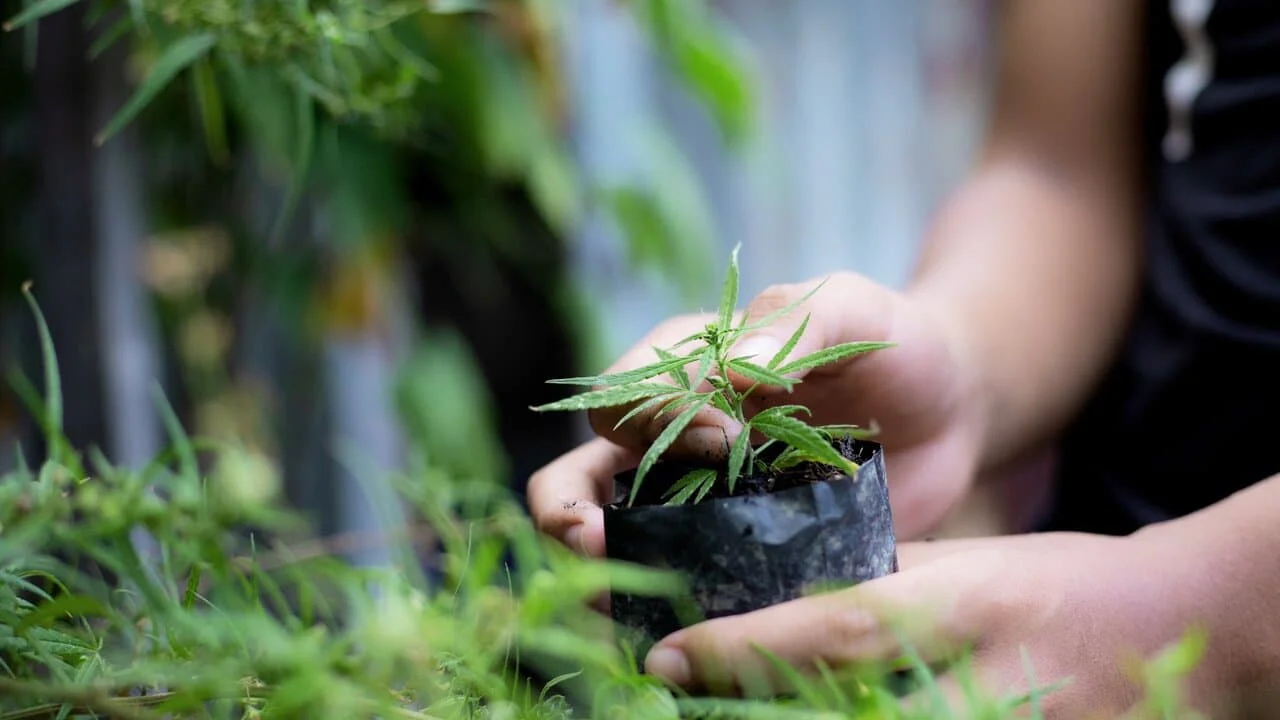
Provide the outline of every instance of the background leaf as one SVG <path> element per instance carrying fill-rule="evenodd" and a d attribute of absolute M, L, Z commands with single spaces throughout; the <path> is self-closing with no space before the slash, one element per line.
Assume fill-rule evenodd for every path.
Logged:
<path fill-rule="evenodd" d="M 37 0 L 6 22 L 2 28 L 6 31 L 15 30 L 43 17 L 54 13 L 74 4 L 80 0 Z"/>
<path fill-rule="evenodd" d="M 216 43 L 216 37 L 212 32 L 183 37 L 165 48 L 155 62 L 147 76 L 124 107 L 111 119 L 95 138 L 95 143 L 101 144 L 132 120 L 158 94 L 181 72 L 209 52 Z"/>

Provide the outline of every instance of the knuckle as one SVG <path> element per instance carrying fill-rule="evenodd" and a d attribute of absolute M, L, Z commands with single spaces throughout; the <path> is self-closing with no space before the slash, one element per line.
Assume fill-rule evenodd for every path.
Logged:
<path fill-rule="evenodd" d="M 821 614 L 821 623 L 823 638 L 833 647 L 844 653 L 852 652 L 854 648 L 866 643 L 868 639 L 882 629 L 880 619 L 866 608 L 853 603 L 832 603 Z"/>
<path fill-rule="evenodd" d="M 785 307 L 803 295 L 806 291 L 802 285 L 796 284 L 776 284 L 767 287 L 755 296 L 748 304 L 747 311 L 749 316 L 765 315 Z"/>

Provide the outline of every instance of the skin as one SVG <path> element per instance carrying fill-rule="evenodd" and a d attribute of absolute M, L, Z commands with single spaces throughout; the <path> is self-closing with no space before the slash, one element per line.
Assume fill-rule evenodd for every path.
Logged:
<path fill-rule="evenodd" d="M 899 346 L 811 373 L 786 400 L 811 406 L 817 422 L 877 422 L 882 429 L 896 524 L 902 540 L 918 539 L 937 526 L 973 487 L 975 476 L 1007 465 L 1052 439 L 1075 414 L 1113 356 L 1130 316 L 1141 264 L 1137 148 L 1142 3 L 1135 0 L 1023 0 L 1001 4 L 998 86 L 990 129 L 974 171 L 943 207 L 929 234 L 913 282 L 899 293 L 852 274 L 836 274 L 805 309 L 743 342 L 781 344 L 805 312 L 811 313 L 809 332 L 796 355 L 848 340 L 891 340 Z M 901 612 L 916 618 L 912 636 L 935 658 L 963 643 L 976 643 L 979 681 L 998 692 L 1025 682 L 1020 649 L 1026 643 L 1041 682 L 1071 676 L 1074 683 L 1048 700 L 1047 717 L 1113 716 L 1137 697 L 1121 661 L 1125 649 L 1149 654 L 1199 622 L 1210 630 L 1209 655 L 1188 685 L 1194 702 L 1219 717 L 1242 716 L 1273 701 L 1280 633 L 1272 608 L 1280 593 L 1280 537 L 1270 529 L 1280 515 L 1280 479 L 1260 479 L 1258 486 L 1196 514 L 1119 538 L 1073 534 L 1046 534 L 901 545 L 902 572 L 838 593 L 816 596 L 687 629 L 660 641 L 645 661 L 647 670 L 678 685 L 737 693 L 746 679 L 778 681 L 763 670 L 755 643 L 804 668 L 820 657 L 836 665 L 898 653 L 888 627 Z M 529 501 L 538 527 L 589 556 L 605 553 L 600 506 L 613 474 L 632 465 L 662 426 L 646 417 L 614 431 L 621 408 L 591 415 L 598 438 L 556 460 L 530 478 Z M 737 429 L 707 411 L 672 449 L 676 453 L 718 455 Z M 698 330 L 705 316 L 678 317 L 661 325 L 609 370 L 627 369 L 654 360 L 651 349 Z M 744 308 L 750 316 L 760 315 L 805 293 L 809 283 L 772 287 Z"/>

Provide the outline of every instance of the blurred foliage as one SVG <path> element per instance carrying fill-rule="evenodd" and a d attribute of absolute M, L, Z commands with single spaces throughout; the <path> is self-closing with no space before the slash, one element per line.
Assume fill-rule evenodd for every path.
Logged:
<path fill-rule="evenodd" d="M 396 155 L 406 149 L 424 154 L 452 184 L 475 184 L 479 176 L 523 184 L 550 226 L 563 234 L 580 222 L 591 194 L 582 192 L 564 133 L 571 115 L 558 51 L 572 5 L 544 0 L 431 1 L 427 0 L 327 0 L 323 3 L 292 0 L 31 0 L 5 25 L 8 29 L 31 28 L 41 16 L 83 3 L 95 33 L 94 56 L 114 43 L 129 42 L 137 81 L 135 93 L 97 135 L 102 143 L 172 87 L 181 87 L 196 115 L 210 161 L 225 166 L 245 142 L 279 180 L 289 182 L 291 201 L 312 190 L 335 207 L 337 241 L 358 242 L 373 234 L 404 229 Z M 724 30 L 700 0 L 633 0 L 623 4 L 649 33 L 653 48 L 707 109 L 730 143 L 745 140 L 751 125 L 751 83 Z M 680 221 L 690 186 L 678 164 L 667 162 L 660 170 L 672 176 L 674 191 L 664 196 L 661 183 L 618 189 L 614 195 L 630 239 L 650 249 L 656 242 L 669 249 L 708 243 L 708 228 Z M 632 257 L 678 269 L 686 267 L 689 254 L 657 253 L 641 248 Z"/>

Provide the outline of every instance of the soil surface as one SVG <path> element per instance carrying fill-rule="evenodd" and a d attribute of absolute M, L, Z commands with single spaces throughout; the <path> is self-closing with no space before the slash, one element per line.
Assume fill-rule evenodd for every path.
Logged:
<path fill-rule="evenodd" d="M 727 461 L 713 463 L 663 460 L 655 464 L 643 481 L 641 489 L 635 500 L 633 507 L 661 505 L 666 502 L 664 496 L 671 487 L 689 472 L 696 469 L 713 469 L 717 471 L 717 481 L 701 502 L 720 498 L 770 494 L 811 483 L 835 479 L 846 475 L 842 469 L 827 464 L 807 462 L 779 471 L 761 471 L 757 468 L 744 468 L 744 473 L 738 477 L 733 493 L 729 493 L 727 483 Z M 841 437 L 833 444 L 840 453 L 859 465 L 874 457 L 876 445 Z M 614 505 L 625 505 L 636 472 L 628 471 L 615 476 L 620 490 Z M 768 462 L 783 450 L 776 443 L 757 459 Z"/>

